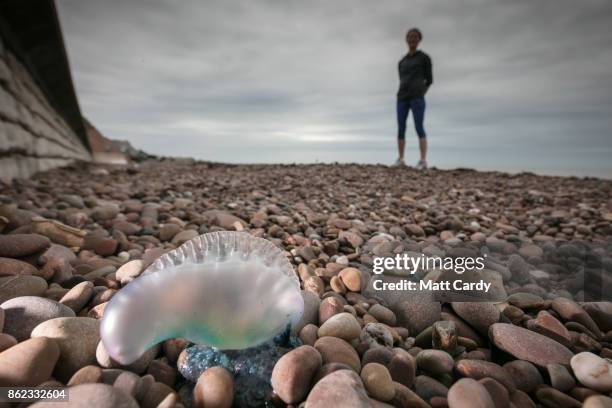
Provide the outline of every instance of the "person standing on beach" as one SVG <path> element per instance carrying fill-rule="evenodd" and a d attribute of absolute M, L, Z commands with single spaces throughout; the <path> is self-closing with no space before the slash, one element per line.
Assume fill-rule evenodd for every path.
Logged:
<path fill-rule="evenodd" d="M 404 157 L 405 145 L 406 122 L 410 110 L 412 110 L 414 124 L 419 140 L 420 159 L 417 165 L 417 169 L 426 169 L 427 139 L 423 124 L 426 104 L 424 96 L 433 82 L 431 59 L 427 54 L 417 49 L 419 44 L 423 37 L 421 31 L 417 28 L 411 28 L 406 35 L 406 41 L 409 49 L 407 54 L 400 60 L 398 65 L 400 84 L 397 97 L 398 149 L 399 157 L 395 163 L 396 167 L 405 165 Z"/>

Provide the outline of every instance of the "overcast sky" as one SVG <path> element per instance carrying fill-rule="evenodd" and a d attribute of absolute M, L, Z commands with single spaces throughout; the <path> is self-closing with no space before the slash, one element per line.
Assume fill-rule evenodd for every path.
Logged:
<path fill-rule="evenodd" d="M 612 177 L 612 2 L 608 0 L 469 0 L 408 1 L 404 0 L 262 0 L 240 1 L 227 0 L 135 1 L 58 0 L 58 7 L 82 111 L 107 137 L 129 140 L 134 146 L 155 154 L 185 156 L 224 162 L 305 162 L 324 161 L 390 163 L 396 159 L 395 95 L 398 87 L 397 61 L 406 53 L 405 30 L 417 25 L 425 35 L 420 47 L 433 59 L 434 83 L 428 94 L 425 126 L 430 142 L 430 163 L 443 168 L 464 167 Z M 416 138 L 411 117 L 407 134 L 408 162 L 417 162 Z"/>

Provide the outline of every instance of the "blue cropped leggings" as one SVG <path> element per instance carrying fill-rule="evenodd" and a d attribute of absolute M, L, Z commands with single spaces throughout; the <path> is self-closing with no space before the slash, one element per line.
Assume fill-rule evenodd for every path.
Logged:
<path fill-rule="evenodd" d="M 426 103 L 424 97 L 416 98 L 408 100 L 398 100 L 397 105 L 398 139 L 405 139 L 407 117 L 411 109 L 413 113 L 413 119 L 416 132 L 419 138 L 425 138 L 426 134 L 423 126 Z"/>

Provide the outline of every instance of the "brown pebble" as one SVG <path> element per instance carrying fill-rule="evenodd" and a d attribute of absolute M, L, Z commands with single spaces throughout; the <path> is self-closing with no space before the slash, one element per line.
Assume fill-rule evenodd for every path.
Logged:
<path fill-rule="evenodd" d="M 362 368 L 361 373 L 361 378 L 368 394 L 380 401 L 386 402 L 391 400 L 395 394 L 395 388 L 390 373 L 386 367 L 378 363 L 369 363 Z"/>
<path fill-rule="evenodd" d="M 211 367 L 203 372 L 198 379 L 193 394 L 193 408 L 230 408 L 233 402 L 234 388 L 234 381 L 232 375 L 225 369 L 221 367 Z"/>
<path fill-rule="evenodd" d="M 537 398 L 545 407 L 554 408 L 562 407 L 567 408 L 579 408 L 583 405 L 581 403 L 568 395 L 561 392 L 551 387 L 545 387 L 537 390 L 536 395 Z"/>
<path fill-rule="evenodd" d="M 299 337 L 303 344 L 307 345 L 314 346 L 314 345 L 318 338 L 318 327 L 313 324 L 308 324 L 303 327 L 299 333 Z"/>
<path fill-rule="evenodd" d="M 346 364 L 356 372 L 360 372 L 361 367 L 361 363 L 358 355 L 354 348 L 350 344 L 343 340 L 335 337 L 321 337 L 316 342 L 314 346 L 319 352 L 321 355 L 323 360 L 323 364 L 326 364 L 334 362 Z"/>
<path fill-rule="evenodd" d="M 80 369 L 72 376 L 66 386 L 73 386 L 81 384 L 90 383 L 98 383 L 102 381 L 102 370 L 99 366 L 89 365 Z"/>
<path fill-rule="evenodd" d="M 416 359 L 406 351 L 397 351 L 388 363 L 388 367 L 392 380 L 407 387 L 411 387 L 416 375 L 416 368 L 417 366 Z"/>
<path fill-rule="evenodd" d="M 156 408 L 169 394 L 176 393 L 173 389 L 169 387 L 165 384 L 158 382 L 154 382 L 149 388 L 146 394 L 141 402 L 141 408 Z"/>
<path fill-rule="evenodd" d="M 154 360 L 149 363 L 147 373 L 153 376 L 156 381 L 163 383 L 171 387 L 173 387 L 176 380 L 177 374 L 176 370 L 168 364 L 161 360 Z"/>
<path fill-rule="evenodd" d="M 15 345 L 0 353 L 0 386 L 35 386 L 48 379 L 51 375 L 60 355 L 60 349 L 54 340 L 44 337 L 38 337 L 29 339 Z"/>
<path fill-rule="evenodd" d="M 519 359 L 529 361 L 541 367 L 546 367 L 546 365 L 556 363 L 568 366 L 573 354 L 569 349 L 557 342 L 545 336 L 520 327 L 504 323 L 496 323 L 491 326 L 489 330 L 489 335 L 494 344 L 499 348 Z"/>
<path fill-rule="evenodd" d="M 306 396 L 313 378 L 316 373 L 322 366 L 322 358 L 318 351 L 312 346 L 304 345 L 288 352 L 279 359 L 275 365 L 271 377 L 271 384 L 276 394 L 287 404 L 297 403 L 303 400 Z"/>
<path fill-rule="evenodd" d="M 487 390 L 491 398 L 494 402 L 496 408 L 509 408 L 510 404 L 509 392 L 506 387 L 499 382 L 492 378 L 487 377 L 479 380 L 479 381 Z"/>
<path fill-rule="evenodd" d="M 453 384 L 449 390 L 447 398 L 448 402 L 450 408 L 495 408 L 495 405 L 486 388 L 476 380 L 469 378 L 462 378 Z"/>

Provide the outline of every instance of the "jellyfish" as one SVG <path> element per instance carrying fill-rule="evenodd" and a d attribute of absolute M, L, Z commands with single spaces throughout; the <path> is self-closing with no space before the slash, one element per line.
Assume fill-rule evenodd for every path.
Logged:
<path fill-rule="evenodd" d="M 137 278 L 122 289 L 113 297 L 105 309 L 100 329 L 102 341 L 110 357 L 124 365 L 134 362 L 150 347 L 170 338 L 184 338 L 194 343 L 206 345 L 220 349 L 238 350 L 262 344 L 298 322 L 302 315 L 304 306 L 298 279 L 289 261 L 277 247 L 269 241 L 243 232 L 222 231 L 200 235 L 160 257 Z"/>

